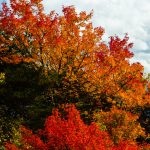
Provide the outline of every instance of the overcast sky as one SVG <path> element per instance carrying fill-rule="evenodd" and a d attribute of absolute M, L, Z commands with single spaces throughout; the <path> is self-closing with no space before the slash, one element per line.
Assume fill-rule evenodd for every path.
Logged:
<path fill-rule="evenodd" d="M 137 61 L 141 63 L 144 67 L 145 68 L 145 72 L 149 72 L 150 74 L 150 0 L 43 0 L 44 7 L 46 12 L 50 12 L 48 11 L 54 10 L 58 13 L 61 14 L 62 6 L 64 5 L 65 6 L 74 5 L 78 12 L 82 11 L 86 11 L 89 12 L 92 10 L 94 11 L 94 15 L 92 21 L 95 27 L 97 26 L 101 26 L 105 29 L 105 33 L 103 37 L 103 40 L 108 41 L 110 36 L 112 36 L 116 35 L 120 37 L 123 37 L 127 32 L 130 38 L 130 41 L 134 43 L 134 48 L 131 50 L 133 51 L 135 55 L 134 56 L 133 61 Z M 7 1 L 9 0 L 4 0 Z"/>

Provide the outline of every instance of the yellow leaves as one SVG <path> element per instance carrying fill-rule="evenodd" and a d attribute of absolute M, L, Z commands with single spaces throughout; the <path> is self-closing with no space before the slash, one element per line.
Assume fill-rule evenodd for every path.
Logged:
<path fill-rule="evenodd" d="M 5 73 L 0 72 L 0 83 L 4 83 L 5 79 Z"/>
<path fill-rule="evenodd" d="M 137 122 L 138 116 L 137 116 L 125 111 L 125 110 L 118 109 L 115 107 L 114 107 L 108 112 L 103 112 L 103 111 L 95 113 L 94 116 L 94 118 L 98 124 L 102 124 L 105 125 L 107 130 L 111 136 L 115 143 L 117 143 L 121 140 L 130 140 L 135 141 L 135 140 L 139 135 L 144 136 L 144 132 L 143 128 L 141 128 L 140 124 Z"/>
<path fill-rule="evenodd" d="M 112 67 L 114 67 L 116 63 L 115 62 L 114 58 L 113 57 L 109 57 L 109 63 L 110 63 Z"/>

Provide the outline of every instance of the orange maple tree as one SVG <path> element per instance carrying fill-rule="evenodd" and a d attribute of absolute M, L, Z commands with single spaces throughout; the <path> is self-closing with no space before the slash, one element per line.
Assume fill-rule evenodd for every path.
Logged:
<path fill-rule="evenodd" d="M 122 41 L 119 37 L 111 37 L 110 40 L 109 45 L 101 41 L 102 36 L 104 32 L 104 28 L 98 27 L 94 28 L 90 20 L 92 13 L 88 14 L 84 11 L 78 14 L 76 13 L 75 8 L 71 6 L 67 7 L 63 7 L 63 15 L 61 16 L 57 15 L 53 10 L 49 14 L 45 14 L 41 0 L 32 1 L 20 0 L 22 1 L 10 0 L 11 9 L 3 2 L 3 9 L 0 14 L 0 42 L 2 43 L 0 49 L 0 60 L 8 62 L 18 63 L 23 61 L 28 62 L 34 62 L 38 67 L 42 67 L 44 71 L 57 76 L 63 76 L 63 81 L 79 82 L 87 93 L 92 93 L 92 96 L 97 99 L 97 104 L 102 102 L 103 96 L 106 96 L 105 101 L 112 103 L 122 107 L 129 107 L 142 106 L 150 102 L 146 98 L 143 102 L 143 97 L 145 93 L 145 88 L 146 82 L 142 80 L 143 67 L 138 63 L 130 64 L 129 59 L 133 57 L 133 53 L 129 51 L 133 44 L 128 43 L 127 34 Z M 68 84 L 65 82 L 64 87 Z M 76 93 L 75 91 L 71 93 Z"/>

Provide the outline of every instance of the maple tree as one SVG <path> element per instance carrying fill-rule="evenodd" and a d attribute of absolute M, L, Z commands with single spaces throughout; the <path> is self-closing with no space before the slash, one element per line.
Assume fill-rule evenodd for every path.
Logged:
<path fill-rule="evenodd" d="M 81 90 L 89 93 L 92 97 L 97 99 L 97 103 L 102 102 L 103 96 L 105 101 L 111 100 L 108 103 L 115 103 L 121 106 L 134 107 L 138 105 L 142 106 L 148 103 L 148 99 L 143 100 L 143 96 L 145 93 L 145 87 L 146 81 L 141 81 L 142 77 L 143 67 L 138 63 L 130 64 L 129 59 L 134 56 L 129 50 L 132 46 L 131 42 L 128 45 L 128 38 L 126 35 L 123 40 L 122 40 L 117 37 L 111 37 L 108 47 L 104 42 L 100 41 L 104 31 L 101 27 L 94 28 L 90 20 L 92 13 L 88 14 L 84 12 L 77 14 L 74 7 L 63 7 L 63 15 L 59 16 L 53 11 L 46 15 L 43 10 L 43 7 L 40 1 L 28 1 L 24 0 L 22 1 L 10 0 L 11 9 L 7 7 L 5 3 L 3 5 L 3 10 L 0 15 L 1 21 L 0 27 L 1 27 L 1 48 L 1 61 L 17 63 L 24 61 L 25 62 L 34 62 L 38 67 L 42 67 L 43 71 L 47 74 L 53 85 L 48 93 L 51 100 L 55 99 L 55 95 L 59 96 L 60 102 L 66 99 L 64 97 L 71 98 L 80 97 L 77 87 Z M 137 90 L 137 84 L 139 88 Z M 63 98 L 60 98 L 62 94 Z"/>

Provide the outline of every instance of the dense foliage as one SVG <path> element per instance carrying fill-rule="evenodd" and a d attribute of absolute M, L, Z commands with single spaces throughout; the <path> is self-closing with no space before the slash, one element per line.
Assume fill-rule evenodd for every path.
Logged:
<path fill-rule="evenodd" d="M 45 14 L 41 0 L 10 0 L 10 8 L 3 2 L 0 14 L 0 145 L 4 148 L 4 144 L 8 149 L 15 149 L 19 148 L 24 149 L 53 149 L 81 149 L 81 147 L 85 149 L 116 149 L 134 149 L 143 148 L 148 146 L 150 129 L 149 125 L 150 119 L 149 115 L 150 101 L 150 84 L 148 79 L 143 77 L 143 66 L 139 63 L 131 63 L 130 60 L 134 55 L 130 50 L 134 44 L 128 42 L 128 34 L 122 39 L 116 36 L 111 38 L 108 44 L 102 41 L 102 36 L 104 32 L 104 28 L 98 27 L 94 28 L 91 21 L 92 13 L 88 14 L 83 11 L 78 14 L 73 6 L 65 7 L 62 8 L 63 15 L 60 16 L 52 10 L 49 14 Z M 26 126 L 18 130 L 20 125 Z M 40 133 L 37 130 L 42 129 Z"/>
<path fill-rule="evenodd" d="M 17 148 L 16 145 L 10 143 L 6 143 L 5 147 L 6 145 L 7 150 L 11 150 L 13 148 L 16 150 L 20 149 L 25 150 L 29 149 L 42 150 L 51 150 L 49 149 L 55 150 L 62 149 L 69 150 L 67 149 L 84 150 L 92 149 L 97 150 L 133 150 L 149 148 L 148 145 L 137 145 L 132 141 L 128 140 L 124 140 L 119 142 L 118 145 L 114 145 L 112 141 L 110 139 L 108 133 L 104 131 L 100 131 L 99 127 L 98 126 L 95 122 L 92 122 L 91 125 L 87 125 L 81 120 L 79 111 L 76 109 L 74 105 L 63 105 L 61 108 L 62 114 L 59 113 L 58 109 L 54 109 L 51 116 L 48 117 L 45 122 L 45 126 L 44 130 L 39 130 L 37 135 L 34 134 L 29 130 L 23 127 L 20 128 L 22 135 L 20 140 L 21 146 L 20 144 Z"/>

